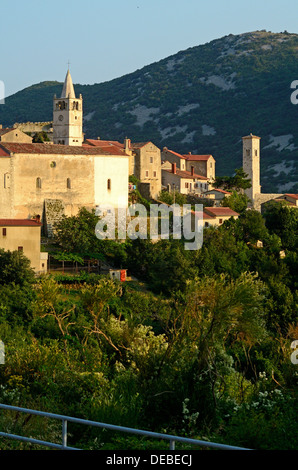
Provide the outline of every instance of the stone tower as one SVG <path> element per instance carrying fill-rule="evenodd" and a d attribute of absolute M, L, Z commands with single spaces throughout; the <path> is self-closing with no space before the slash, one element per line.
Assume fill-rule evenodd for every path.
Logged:
<path fill-rule="evenodd" d="M 73 146 L 81 146 L 83 141 L 82 122 L 83 124 L 83 102 L 82 95 L 78 98 L 76 98 L 70 71 L 68 69 L 66 76 L 61 96 L 59 99 L 54 95 L 53 106 L 53 144 L 61 144 Z"/>
<path fill-rule="evenodd" d="M 260 137 L 251 134 L 242 138 L 243 144 L 243 168 L 244 172 L 248 174 L 248 178 L 250 178 L 252 186 L 244 191 L 253 203 L 256 195 L 261 193 L 260 178 Z"/>

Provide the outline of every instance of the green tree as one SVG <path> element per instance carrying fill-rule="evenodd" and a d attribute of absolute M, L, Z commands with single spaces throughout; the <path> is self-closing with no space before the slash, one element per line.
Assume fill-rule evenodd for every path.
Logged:
<path fill-rule="evenodd" d="M 279 236 L 283 244 L 283 248 L 292 251 L 297 251 L 298 247 L 298 211 L 294 208 L 288 207 L 286 203 L 276 202 L 272 201 L 265 205 L 264 214 L 266 226 L 270 232 L 275 234 Z"/>
<path fill-rule="evenodd" d="M 240 168 L 235 170 L 235 174 L 232 176 L 219 176 L 215 178 L 215 182 L 213 183 L 214 187 L 221 188 L 225 190 L 234 190 L 238 191 L 250 188 L 251 186 L 251 181 L 248 177 L 248 175 L 244 172 L 243 168 Z"/>
<path fill-rule="evenodd" d="M 44 131 L 42 131 L 35 134 L 32 140 L 33 143 L 40 143 L 49 142 L 50 140 L 46 132 Z"/>
<path fill-rule="evenodd" d="M 0 249 L 0 284 L 5 284 L 14 283 L 22 286 L 27 284 L 31 284 L 34 280 L 34 272 L 30 265 L 30 261 L 22 252 L 18 251 L 7 251 L 3 249 Z"/>
<path fill-rule="evenodd" d="M 225 197 L 220 204 L 224 207 L 229 207 L 233 210 L 238 213 L 243 213 L 247 208 L 250 201 L 250 200 L 246 194 L 242 194 L 237 192 L 238 191 L 233 190 L 230 196 Z"/>
<path fill-rule="evenodd" d="M 85 208 L 81 208 L 77 216 L 64 217 L 55 224 L 55 241 L 61 251 L 78 255 L 82 257 L 87 256 L 92 257 L 96 257 L 102 253 L 103 242 L 96 237 L 95 230 L 96 225 L 99 219 L 99 217 L 95 215 L 95 210 L 89 211 Z"/>

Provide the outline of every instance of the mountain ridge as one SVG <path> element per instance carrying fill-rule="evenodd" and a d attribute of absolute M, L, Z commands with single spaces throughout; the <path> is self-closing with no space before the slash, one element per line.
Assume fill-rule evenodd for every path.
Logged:
<path fill-rule="evenodd" d="M 118 78 L 93 85 L 75 85 L 75 92 L 84 96 L 84 131 L 87 138 L 122 140 L 127 137 L 134 141 L 149 140 L 161 148 L 166 146 L 180 153 L 212 154 L 216 160 L 217 174 L 230 174 L 242 165 L 242 148 L 241 137 L 251 132 L 261 137 L 261 182 L 263 192 L 298 192 L 298 131 L 296 127 L 298 108 L 291 103 L 291 82 L 298 78 L 298 35 L 293 33 L 273 33 L 265 31 L 256 31 L 235 35 L 231 34 L 198 46 L 191 47 Z M 16 122 L 52 121 L 52 102 L 54 94 L 61 96 L 62 82 L 48 81 L 30 86 L 6 99 L 6 105 L 0 107 L 0 123 L 11 126 Z"/>

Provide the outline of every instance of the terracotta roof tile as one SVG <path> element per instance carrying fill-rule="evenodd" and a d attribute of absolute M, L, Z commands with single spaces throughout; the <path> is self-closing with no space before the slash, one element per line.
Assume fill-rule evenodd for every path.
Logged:
<path fill-rule="evenodd" d="M 0 148 L 5 151 L 5 150 L 11 153 L 27 154 L 66 155 L 85 155 L 89 156 L 96 155 L 112 155 L 127 156 L 124 151 L 115 145 L 107 146 L 109 145 L 99 145 L 95 147 L 91 146 L 70 146 L 54 144 L 36 143 L 0 143 Z"/>
<path fill-rule="evenodd" d="M 170 173 L 175 174 L 179 177 L 187 179 L 198 179 L 206 181 L 208 180 L 208 178 L 194 173 L 193 176 L 190 171 L 185 171 L 178 169 L 176 169 L 176 173 L 173 173 L 171 169 L 163 169 L 163 171 L 166 171 Z"/>
<path fill-rule="evenodd" d="M 42 224 L 33 219 L 0 219 L 0 226 L 36 226 L 40 227 Z"/>
<path fill-rule="evenodd" d="M 205 210 L 208 213 L 214 216 L 238 216 L 239 214 L 228 207 L 206 207 Z"/>
<path fill-rule="evenodd" d="M 5 134 L 14 130 L 13 128 L 0 128 L 0 136 L 2 135 L 6 135 Z"/>
<path fill-rule="evenodd" d="M 182 156 L 189 161 L 206 161 L 213 157 L 211 156 L 213 155 L 199 155 L 187 154 Z"/>
<path fill-rule="evenodd" d="M 166 147 L 164 147 L 163 151 L 169 152 L 170 153 L 182 159 L 186 159 L 186 157 L 178 153 L 171 150 Z"/>

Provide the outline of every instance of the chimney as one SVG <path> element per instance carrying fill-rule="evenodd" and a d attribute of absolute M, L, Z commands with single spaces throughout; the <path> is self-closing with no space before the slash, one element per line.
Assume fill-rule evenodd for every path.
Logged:
<path fill-rule="evenodd" d="M 124 149 L 125 151 L 129 151 L 130 149 L 131 144 L 131 140 L 126 137 L 124 140 Z"/>
<path fill-rule="evenodd" d="M 175 174 L 176 174 L 176 163 L 172 163 L 172 173 Z"/>
<path fill-rule="evenodd" d="M 191 176 L 194 176 L 194 166 L 191 166 Z"/>

